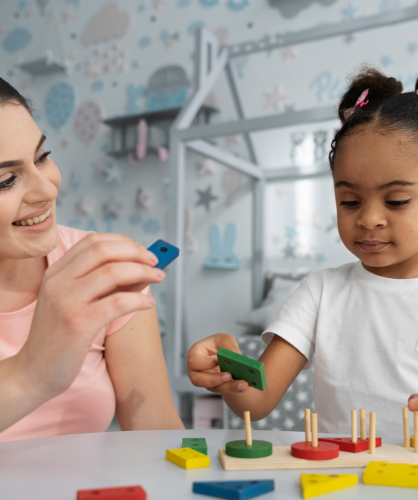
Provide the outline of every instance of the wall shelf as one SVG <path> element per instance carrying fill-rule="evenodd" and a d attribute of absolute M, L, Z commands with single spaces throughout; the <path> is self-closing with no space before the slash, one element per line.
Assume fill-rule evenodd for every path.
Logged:
<path fill-rule="evenodd" d="M 176 107 L 163 110 L 142 113 L 138 114 L 115 117 L 104 120 L 104 124 L 112 128 L 111 150 L 107 154 L 116 158 L 121 158 L 126 157 L 136 151 L 137 131 L 137 125 L 140 120 L 146 120 L 148 127 L 157 127 L 163 130 L 166 135 L 168 144 L 168 134 L 169 128 L 183 107 Z M 202 105 L 198 112 L 194 123 L 197 125 L 204 124 L 208 124 L 212 115 L 220 110 L 212 106 Z"/>

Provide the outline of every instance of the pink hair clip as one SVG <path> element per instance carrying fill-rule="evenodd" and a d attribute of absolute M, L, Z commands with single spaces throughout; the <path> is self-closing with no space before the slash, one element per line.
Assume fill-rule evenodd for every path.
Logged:
<path fill-rule="evenodd" d="M 356 102 L 354 107 L 349 108 L 344 111 L 344 116 L 345 120 L 354 113 L 355 109 L 367 105 L 369 102 L 369 100 L 365 101 L 369 91 L 369 89 L 366 89 L 360 96 Z"/>

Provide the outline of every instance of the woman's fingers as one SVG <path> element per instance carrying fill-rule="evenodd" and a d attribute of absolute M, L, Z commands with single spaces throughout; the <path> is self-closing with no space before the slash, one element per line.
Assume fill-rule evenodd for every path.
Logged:
<path fill-rule="evenodd" d="M 86 248 L 68 263 L 64 271 L 75 278 L 81 278 L 101 266 L 110 262 L 133 262 L 146 265 L 153 268 L 157 260 L 152 261 L 151 254 L 143 246 L 136 243 L 131 240 L 126 242 L 112 241 L 98 241 Z"/>
<path fill-rule="evenodd" d="M 92 233 L 89 234 L 73 246 L 56 262 L 47 270 L 48 274 L 52 276 L 64 269 L 71 261 L 78 256 L 78 254 L 97 242 L 114 241 L 121 243 L 125 243 L 132 240 L 126 236 L 113 233 Z"/>
<path fill-rule="evenodd" d="M 157 257 L 143 246 L 139 244 L 127 237 L 122 235 L 103 233 L 95 233 L 87 236 L 75 245 L 58 261 L 48 269 L 48 275 L 52 276 L 62 271 L 66 272 L 72 277 L 79 278 L 108 262 L 117 261 L 128 261 L 140 263 L 153 267 L 158 263 Z"/>
<path fill-rule="evenodd" d="M 80 290 L 84 301 L 90 302 L 117 290 L 127 292 L 139 292 L 151 283 L 159 283 L 164 279 L 165 273 L 161 270 L 149 266 L 131 262 L 110 262 L 99 267 L 79 280 Z"/>

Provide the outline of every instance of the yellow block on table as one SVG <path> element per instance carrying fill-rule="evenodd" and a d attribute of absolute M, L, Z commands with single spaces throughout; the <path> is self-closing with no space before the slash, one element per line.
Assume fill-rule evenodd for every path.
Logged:
<path fill-rule="evenodd" d="M 358 479 L 357 474 L 300 474 L 300 480 L 301 492 L 304 499 L 310 498 L 327 493 L 357 485 Z"/>
<path fill-rule="evenodd" d="M 363 474 L 363 483 L 368 484 L 403 487 L 418 488 L 418 465 L 403 464 L 395 463 L 374 462 L 370 462 Z"/>
<path fill-rule="evenodd" d="M 210 465 L 210 459 L 208 456 L 194 450 L 190 448 L 182 448 L 176 449 L 166 450 L 166 459 L 186 469 L 191 469 L 209 467 Z"/>

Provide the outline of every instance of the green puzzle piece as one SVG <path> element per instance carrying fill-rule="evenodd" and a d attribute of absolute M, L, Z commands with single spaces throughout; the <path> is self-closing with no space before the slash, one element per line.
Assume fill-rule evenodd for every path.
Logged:
<path fill-rule="evenodd" d="M 204 454 L 207 455 L 207 448 L 206 439 L 204 438 L 183 438 L 182 441 L 182 448 L 190 448 L 194 450 Z"/>
<path fill-rule="evenodd" d="M 261 362 L 221 347 L 217 352 L 218 363 L 222 372 L 228 372 L 232 374 L 233 379 L 238 380 L 244 380 L 248 382 L 250 386 L 259 390 L 264 390 L 266 386 L 266 381 L 264 368 L 264 364 Z"/>

